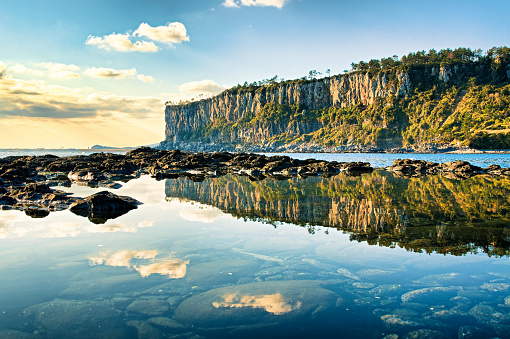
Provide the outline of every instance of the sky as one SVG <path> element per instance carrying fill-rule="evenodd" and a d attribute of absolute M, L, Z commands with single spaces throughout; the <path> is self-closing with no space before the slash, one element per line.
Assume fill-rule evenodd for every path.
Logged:
<path fill-rule="evenodd" d="M 164 140 L 164 108 L 167 101 L 176 102 L 204 95 L 210 96 L 236 85 L 275 77 L 293 79 L 306 76 L 311 69 L 323 73 L 339 74 L 349 69 L 352 62 L 366 61 L 423 50 L 464 47 L 487 50 L 494 46 L 510 46 L 510 0 L 495 0 L 485 3 L 468 0 L 384 0 L 75 0 L 0 0 L 0 148 L 87 148 L 96 144 L 120 147 L 154 144 Z"/>

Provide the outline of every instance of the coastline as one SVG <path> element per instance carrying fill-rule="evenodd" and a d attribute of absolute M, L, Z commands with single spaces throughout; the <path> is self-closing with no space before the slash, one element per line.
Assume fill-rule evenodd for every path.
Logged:
<path fill-rule="evenodd" d="M 242 153 L 327 153 L 335 154 L 338 153 L 371 153 L 394 154 L 510 154 L 510 149 L 502 150 L 482 150 L 471 148 L 466 146 L 434 145 L 426 145 L 414 148 L 393 148 L 387 149 L 370 146 L 360 145 L 332 146 L 328 146 L 312 143 L 294 144 L 278 145 L 274 143 L 267 143 L 259 145 L 255 144 L 233 145 L 214 143 L 188 142 L 167 142 L 163 141 L 155 148 L 161 150 L 172 150 L 177 149 L 187 152 L 219 152 Z"/>

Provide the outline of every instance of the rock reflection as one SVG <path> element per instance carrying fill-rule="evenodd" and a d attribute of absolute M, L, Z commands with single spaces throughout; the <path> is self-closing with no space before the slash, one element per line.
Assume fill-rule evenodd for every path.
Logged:
<path fill-rule="evenodd" d="M 183 278 L 186 274 L 187 266 L 190 262 L 168 256 L 166 257 L 158 258 L 159 252 L 155 250 L 139 251 L 134 251 L 122 250 L 111 254 L 108 252 L 102 253 L 98 256 L 89 258 L 89 263 L 91 266 L 100 265 L 105 265 L 115 267 L 124 267 L 136 270 L 143 277 L 147 277 L 153 274 L 165 275 L 172 279 L 176 279 Z"/>
<path fill-rule="evenodd" d="M 276 315 L 281 315 L 290 312 L 295 309 L 299 309 L 302 305 L 299 301 L 293 306 L 286 302 L 280 293 L 269 295 L 261 295 L 253 296 L 249 295 L 239 296 L 236 294 L 229 294 L 224 296 L 222 302 L 214 302 L 213 305 L 216 308 L 224 307 L 227 308 L 239 308 L 243 307 L 260 308 L 264 309 L 267 312 Z"/>
<path fill-rule="evenodd" d="M 315 226 L 330 227 L 350 232 L 351 240 L 360 241 L 392 247 L 399 246 L 411 251 L 447 253 L 457 255 L 481 251 L 495 256 L 510 255 L 510 229 L 508 225 L 510 218 L 510 181 L 503 177 L 478 176 L 461 181 L 440 176 L 430 176 L 418 178 L 400 178 L 387 171 L 380 170 L 354 178 L 343 174 L 329 178 L 315 177 L 300 179 L 252 181 L 242 176 L 226 175 L 219 178 L 207 178 L 202 182 L 193 182 L 184 178 L 168 179 L 165 188 L 167 200 L 179 199 L 202 203 L 215 207 L 238 218 L 262 221 L 275 225 L 279 222 L 283 222 L 306 226 L 311 234 L 315 232 Z"/>

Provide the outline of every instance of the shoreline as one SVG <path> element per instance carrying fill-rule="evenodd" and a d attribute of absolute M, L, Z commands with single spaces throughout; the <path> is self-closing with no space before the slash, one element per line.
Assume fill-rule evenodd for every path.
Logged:
<path fill-rule="evenodd" d="M 258 145 L 231 145 L 211 143 L 191 142 L 162 142 L 154 148 L 161 150 L 171 150 L 178 149 L 185 152 L 218 152 L 241 153 L 286 153 L 290 154 L 295 153 L 328 153 L 332 154 L 365 153 L 396 154 L 510 154 L 510 149 L 500 150 L 482 150 L 470 148 L 466 146 L 461 146 L 457 147 L 442 145 L 429 145 L 419 148 L 398 148 L 386 149 L 369 146 L 359 145 L 338 146 L 330 147 L 317 144 L 301 144 L 275 145 L 274 143 Z"/>

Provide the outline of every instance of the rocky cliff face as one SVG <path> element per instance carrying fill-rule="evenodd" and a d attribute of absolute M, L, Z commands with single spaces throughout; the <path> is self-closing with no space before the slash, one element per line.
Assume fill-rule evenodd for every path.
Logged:
<path fill-rule="evenodd" d="M 347 107 L 358 104 L 371 105 L 377 97 L 387 97 L 391 96 L 406 97 L 411 93 L 411 82 L 407 73 L 399 73 L 392 81 L 386 73 L 371 77 L 367 74 L 356 73 L 348 75 L 341 75 L 318 80 L 283 83 L 265 87 L 252 91 L 232 93 L 227 91 L 212 98 L 183 105 L 167 105 L 165 112 L 166 129 L 165 133 L 167 141 L 186 141 L 188 134 L 218 119 L 224 119 L 228 122 L 234 122 L 240 120 L 247 114 L 257 114 L 266 103 L 272 103 L 292 105 L 296 104 L 305 108 L 303 114 L 306 114 L 306 109 L 311 110 L 320 109 L 326 107 Z M 306 134 L 320 129 L 322 124 L 289 123 L 291 124 L 260 124 L 240 131 L 236 131 L 215 136 L 215 142 L 234 143 L 238 141 L 245 142 L 261 142 L 274 135 L 285 133 L 290 134 Z"/>
<path fill-rule="evenodd" d="M 238 147 L 245 150 L 255 146 L 270 152 L 283 145 L 306 147 L 304 151 L 313 151 L 313 145 L 357 147 L 376 147 L 380 149 L 407 147 L 422 149 L 431 143 L 445 145 L 469 145 L 475 132 L 490 126 L 497 132 L 510 124 L 507 112 L 508 102 L 508 81 L 510 77 L 510 64 L 495 64 L 490 66 L 475 62 L 446 65 L 416 65 L 403 72 L 392 70 L 374 75 L 359 72 L 316 80 L 296 80 L 259 87 L 235 87 L 212 98 L 180 105 L 168 105 L 165 112 L 166 126 L 166 142 L 162 143 L 162 148 L 184 148 L 190 146 L 190 150 L 198 151 L 206 143 L 206 150 L 222 150 L 213 148 L 217 146 Z M 470 121 L 474 122 L 470 128 L 459 134 L 456 128 Z M 484 114 L 487 105 L 491 106 L 491 114 Z M 499 96 L 497 104 L 492 96 Z"/>

